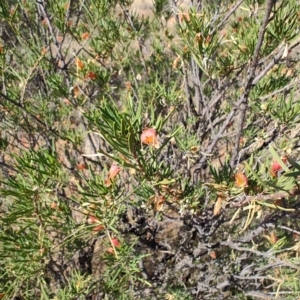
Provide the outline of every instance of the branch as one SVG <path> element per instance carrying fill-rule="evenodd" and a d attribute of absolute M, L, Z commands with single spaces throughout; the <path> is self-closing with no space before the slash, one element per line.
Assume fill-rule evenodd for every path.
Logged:
<path fill-rule="evenodd" d="M 238 8 L 244 1 L 245 0 L 240 0 L 238 1 L 234 4 L 232 6 L 230 10 L 221 22 L 216 27 L 211 34 L 213 35 L 216 31 L 219 31 L 221 27 L 225 25 L 228 20 L 231 16 Z"/>
<path fill-rule="evenodd" d="M 280 259 L 268 252 L 262 252 L 252 248 L 241 247 L 238 243 L 231 241 L 224 241 L 220 242 L 221 247 L 222 246 L 226 246 L 230 248 L 238 251 L 251 253 L 257 256 L 258 257 L 262 257 L 267 259 L 270 260 L 270 259 L 277 264 L 281 266 L 289 267 L 296 270 L 300 271 L 300 267 L 299 266 L 288 261 L 285 261 Z"/>
<path fill-rule="evenodd" d="M 258 38 L 257 44 L 255 49 L 250 68 L 250 70 L 244 92 L 242 98 L 240 110 L 240 114 L 238 120 L 238 133 L 237 133 L 234 147 L 230 163 L 231 167 L 234 168 L 237 160 L 240 144 L 239 142 L 242 135 L 245 120 L 246 112 L 248 105 L 248 100 L 249 94 L 252 88 L 254 83 L 255 72 L 258 64 L 259 58 L 259 54 L 264 41 L 264 37 L 271 13 L 273 7 L 276 1 L 277 0 L 268 0 L 266 7 L 265 15 L 262 26 L 259 33 Z"/>
<path fill-rule="evenodd" d="M 279 200 L 284 198 L 287 199 L 292 198 L 296 196 L 300 195 L 300 189 L 296 188 L 290 192 L 280 192 L 272 194 L 266 194 L 268 195 L 263 194 L 259 195 L 249 196 L 244 197 L 242 200 L 236 203 L 232 203 L 231 202 L 230 207 L 239 207 L 249 203 L 250 202 L 254 200 L 262 201 L 275 200 Z"/>
<path fill-rule="evenodd" d="M 275 95 L 288 91 L 294 87 L 295 86 L 299 86 L 300 82 L 300 80 L 296 80 L 279 89 L 274 91 L 274 92 L 271 93 L 261 97 L 259 99 L 263 101 L 268 99 L 274 96 Z"/>

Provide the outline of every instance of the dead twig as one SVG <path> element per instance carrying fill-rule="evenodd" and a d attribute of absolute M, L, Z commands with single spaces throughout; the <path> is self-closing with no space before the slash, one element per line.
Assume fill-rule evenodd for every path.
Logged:
<path fill-rule="evenodd" d="M 263 44 L 265 34 L 267 26 L 270 21 L 269 19 L 271 14 L 271 11 L 276 2 L 275 0 L 268 0 L 266 5 L 265 16 L 258 36 L 258 40 L 254 52 L 250 66 L 249 74 L 244 88 L 244 92 L 241 98 L 240 112 L 238 120 L 238 133 L 237 133 L 231 159 L 230 164 L 233 169 L 236 164 L 240 146 L 240 139 L 242 135 L 245 120 L 246 112 L 248 105 L 248 99 L 249 95 L 254 83 L 255 74 L 258 64 L 260 51 Z"/>

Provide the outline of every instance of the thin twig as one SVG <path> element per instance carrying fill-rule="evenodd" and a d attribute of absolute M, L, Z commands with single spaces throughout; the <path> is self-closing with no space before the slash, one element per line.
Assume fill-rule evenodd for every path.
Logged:
<path fill-rule="evenodd" d="M 247 81 L 245 85 L 244 92 L 242 96 L 242 99 L 240 107 L 240 114 L 238 120 L 238 133 L 237 133 L 234 147 L 230 163 L 231 167 L 234 168 L 237 160 L 240 144 L 240 139 L 242 135 L 245 120 L 246 112 L 248 105 L 248 98 L 251 90 L 253 86 L 253 82 L 258 64 L 259 58 L 259 54 L 264 41 L 264 37 L 271 13 L 273 7 L 276 1 L 274 0 L 268 0 L 266 5 L 265 16 L 263 21 L 262 26 L 259 32 L 258 39 L 254 52 Z"/>
<path fill-rule="evenodd" d="M 293 87 L 298 85 L 299 87 L 300 81 L 300 80 L 296 80 L 279 89 L 274 91 L 274 92 L 271 93 L 261 97 L 259 99 L 263 101 L 268 99 L 276 95 L 287 91 L 293 88 Z"/>
<path fill-rule="evenodd" d="M 38 11 L 39 11 L 41 16 L 45 19 L 46 22 L 51 36 L 54 42 L 54 44 L 57 49 L 57 54 L 59 59 L 63 64 L 63 68 L 65 65 L 65 61 L 64 56 L 62 52 L 60 43 L 55 35 L 54 30 L 50 21 L 49 16 L 47 12 L 44 4 L 42 0 L 37 0 Z"/>
<path fill-rule="evenodd" d="M 237 1 L 234 5 L 233 3 L 230 10 L 223 19 L 215 28 L 211 34 L 212 35 L 216 32 L 220 30 L 220 28 L 222 28 L 224 26 L 231 16 L 239 7 L 244 1 L 245 0 L 241 0 Z"/>
<path fill-rule="evenodd" d="M 247 196 L 245 197 L 240 201 L 236 203 L 231 203 L 230 206 L 233 207 L 239 207 L 249 203 L 250 202 L 254 200 L 261 201 L 275 200 L 279 200 L 285 198 L 285 199 L 294 197 L 300 195 L 300 190 L 298 189 L 294 189 L 294 190 L 289 193 L 290 192 L 280 192 L 272 194 L 264 194 L 252 196 Z"/>
<path fill-rule="evenodd" d="M 251 84 L 256 85 L 260 80 L 260 79 L 264 77 L 277 63 L 281 60 L 286 46 L 282 44 L 281 48 L 279 48 L 278 52 L 265 68 L 253 79 L 253 83 Z M 300 44 L 300 39 L 299 39 L 292 43 L 288 49 L 289 52 Z"/>
<path fill-rule="evenodd" d="M 219 243 L 222 246 L 227 246 L 232 249 L 243 252 L 248 252 L 253 254 L 259 257 L 262 257 L 275 262 L 282 266 L 289 267 L 296 270 L 300 271 L 300 267 L 299 266 L 288 261 L 285 261 L 278 258 L 270 253 L 262 252 L 252 248 L 241 247 L 238 243 L 231 241 L 223 241 Z"/>

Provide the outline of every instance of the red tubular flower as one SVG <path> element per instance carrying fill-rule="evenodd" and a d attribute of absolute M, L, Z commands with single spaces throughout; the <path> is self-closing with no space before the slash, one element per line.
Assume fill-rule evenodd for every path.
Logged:
<path fill-rule="evenodd" d="M 248 179 L 246 175 L 241 172 L 239 172 L 235 174 L 235 186 L 240 188 L 247 187 L 248 185 Z"/>
<path fill-rule="evenodd" d="M 93 227 L 93 229 L 91 230 L 96 231 L 101 231 L 106 228 L 105 227 L 104 225 L 98 225 L 101 224 L 100 220 L 94 216 L 92 215 L 90 215 L 87 220 L 87 223 L 90 224 L 98 224 L 97 226 Z"/>
<path fill-rule="evenodd" d="M 114 249 L 112 247 L 108 247 L 110 248 L 107 248 L 107 252 L 111 253 L 109 254 L 114 254 Z"/>
<path fill-rule="evenodd" d="M 153 128 L 148 128 L 144 129 L 140 137 L 142 143 L 144 144 L 153 146 L 155 148 L 159 148 L 159 142 L 158 142 L 156 130 Z"/>
<path fill-rule="evenodd" d="M 112 245 L 116 248 L 122 247 L 121 246 L 121 245 L 120 241 L 116 238 L 112 238 L 111 241 Z M 115 252 L 113 247 L 109 247 L 107 250 L 110 254 L 114 254 Z"/>
<path fill-rule="evenodd" d="M 118 248 L 121 247 L 121 244 L 117 238 L 112 238 L 111 241 L 114 246 L 114 247 Z"/>
<path fill-rule="evenodd" d="M 121 170 L 122 169 L 115 164 L 112 164 L 112 165 L 105 180 L 105 184 L 108 188 L 111 185 L 112 181 L 118 174 Z"/>
<path fill-rule="evenodd" d="M 75 62 L 77 66 L 79 69 L 83 69 L 84 67 L 84 63 L 78 58 L 76 58 Z"/>
<path fill-rule="evenodd" d="M 97 225 L 99 226 L 95 226 L 93 229 L 93 231 L 101 231 L 106 228 L 105 227 L 104 225 Z"/>
<path fill-rule="evenodd" d="M 94 224 L 100 221 L 94 216 L 90 215 L 87 220 L 88 224 Z"/>
<path fill-rule="evenodd" d="M 86 32 L 82 34 L 81 37 L 84 41 L 85 40 L 89 38 L 90 34 L 87 32 Z"/>
<path fill-rule="evenodd" d="M 91 71 L 90 71 L 86 74 L 85 78 L 88 79 L 95 80 L 97 77 L 96 73 L 95 73 Z"/>
<path fill-rule="evenodd" d="M 270 173 L 272 177 L 276 177 L 278 173 L 282 168 L 280 164 L 276 161 L 273 161 L 273 162 L 270 169 Z M 288 162 L 287 161 L 287 157 L 285 156 L 281 158 L 284 163 Z"/>

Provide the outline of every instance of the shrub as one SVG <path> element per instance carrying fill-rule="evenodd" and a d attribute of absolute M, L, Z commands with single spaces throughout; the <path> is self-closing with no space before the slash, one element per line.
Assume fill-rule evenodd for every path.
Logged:
<path fill-rule="evenodd" d="M 300 7 L 296 0 L 236 1 L 199 1 L 198 5 L 178 4 L 174 1 L 155 0 L 151 11 L 141 12 L 132 1 L 81 0 L 77 1 L 6 1 L 0 4 L 0 15 L 2 26 L 0 45 L 1 98 L 1 149 L 0 298 L 5 299 L 149 299 L 251 299 L 266 297 L 293 299 L 300 296 L 298 280 L 299 272 L 299 131 L 300 116 L 298 60 Z"/>

